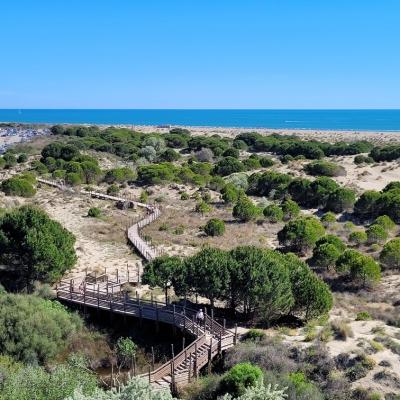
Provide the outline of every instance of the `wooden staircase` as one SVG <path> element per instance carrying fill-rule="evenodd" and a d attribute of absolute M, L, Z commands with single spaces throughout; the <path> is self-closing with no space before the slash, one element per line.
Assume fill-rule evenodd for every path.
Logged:
<path fill-rule="evenodd" d="M 158 324 L 161 322 L 172 325 L 193 337 L 194 341 L 185 347 L 182 351 L 160 367 L 140 376 L 147 379 L 156 388 L 175 387 L 189 383 L 198 376 L 200 370 L 207 364 L 211 366 L 212 359 L 217 355 L 236 344 L 236 333 L 231 332 L 213 318 L 206 314 L 203 322 L 195 321 L 196 310 L 178 305 L 129 297 L 127 293 L 122 290 L 122 283 L 108 280 L 104 283 L 92 283 L 81 282 L 78 287 L 73 281 L 62 281 L 57 287 L 57 298 L 63 301 L 110 312 L 154 321 Z"/>

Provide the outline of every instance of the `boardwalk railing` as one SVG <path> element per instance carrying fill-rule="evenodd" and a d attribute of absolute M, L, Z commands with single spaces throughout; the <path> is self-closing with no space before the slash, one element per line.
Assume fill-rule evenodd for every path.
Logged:
<path fill-rule="evenodd" d="M 143 238 L 140 236 L 140 229 L 151 223 L 161 215 L 160 209 L 154 206 L 117 196 L 113 196 L 98 192 L 81 190 L 76 191 L 72 188 L 66 186 L 62 183 L 37 177 L 38 182 L 63 190 L 67 190 L 72 193 L 88 195 L 94 198 L 119 202 L 125 204 L 129 204 L 135 207 L 146 208 L 147 216 L 136 222 L 127 229 L 127 236 L 129 240 L 146 261 L 150 261 L 160 255 L 160 252 Z"/>
<path fill-rule="evenodd" d="M 236 344 L 236 334 L 228 330 L 214 319 L 206 314 L 204 320 L 196 321 L 196 310 L 183 306 L 150 300 L 129 297 L 126 292 L 121 292 L 119 286 L 115 290 L 108 290 L 100 289 L 100 285 L 86 284 L 78 287 L 71 281 L 62 281 L 57 287 L 57 297 L 64 301 L 128 316 L 160 322 L 172 325 L 193 336 L 195 340 L 178 354 L 173 356 L 170 360 L 158 368 L 143 375 L 154 387 L 161 388 L 169 386 L 173 387 L 187 383 L 198 376 L 199 370 L 207 364 L 210 365 L 212 358 L 216 355 Z"/>

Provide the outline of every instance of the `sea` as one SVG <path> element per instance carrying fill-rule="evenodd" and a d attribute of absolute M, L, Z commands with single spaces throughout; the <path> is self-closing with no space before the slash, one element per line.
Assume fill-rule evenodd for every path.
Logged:
<path fill-rule="evenodd" d="M 400 131 L 400 109 L 359 109 L 355 110 L 323 109 L 225 109 L 0 109 L 0 122 L 41 123 L 56 124 L 63 123 L 121 125 L 186 126 L 223 127 L 287 129 L 305 130 L 307 129 L 316 130 L 375 131 L 385 132 Z"/>

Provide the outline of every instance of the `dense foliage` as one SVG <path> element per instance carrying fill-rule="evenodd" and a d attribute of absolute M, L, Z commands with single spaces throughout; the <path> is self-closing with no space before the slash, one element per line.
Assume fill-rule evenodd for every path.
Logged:
<path fill-rule="evenodd" d="M 8 268 L 12 268 L 17 277 L 27 284 L 35 280 L 53 282 L 60 278 L 64 273 L 75 264 L 76 260 L 74 245 L 75 237 L 57 222 L 50 219 L 46 213 L 32 206 L 24 206 L 3 215 L 0 220 L 0 240 L 1 260 Z"/>
<path fill-rule="evenodd" d="M 9 196 L 32 197 L 35 195 L 36 191 L 34 184 L 36 183 L 36 179 L 29 174 L 20 174 L 7 179 L 1 182 L 1 189 L 5 194 Z"/>
<path fill-rule="evenodd" d="M 225 230 L 225 225 L 224 221 L 221 220 L 216 218 L 213 218 L 208 221 L 204 227 L 204 232 L 205 232 L 207 236 L 221 236 L 224 234 Z"/>
<path fill-rule="evenodd" d="M 210 300 L 212 306 L 216 300 L 225 301 L 230 308 L 242 311 L 247 318 L 254 318 L 268 323 L 292 312 L 304 317 L 309 318 L 328 312 L 332 305 L 332 297 L 328 288 L 310 269 L 307 265 L 292 254 L 285 255 L 274 250 L 264 250 L 250 246 L 242 246 L 228 252 L 211 248 L 205 248 L 195 255 L 184 259 L 182 264 L 173 257 L 157 259 L 145 267 L 144 276 L 144 282 L 163 287 L 168 286 L 171 282 L 177 294 L 181 296 L 186 296 L 190 294 L 197 294 Z M 156 263 L 158 267 L 157 272 L 153 269 Z M 163 280 L 157 279 L 164 276 Z"/>
<path fill-rule="evenodd" d="M 299 253 L 304 254 L 313 248 L 318 239 L 319 239 L 325 234 L 325 230 L 319 220 L 313 217 L 306 217 L 302 218 L 299 218 L 289 222 L 282 230 L 278 232 L 278 238 L 281 245 L 285 247 L 285 249 Z"/>
<path fill-rule="evenodd" d="M 324 161 L 315 161 L 308 164 L 303 168 L 308 174 L 316 176 L 324 176 L 333 177 L 346 175 L 345 169 L 341 166 L 335 163 Z"/>
<path fill-rule="evenodd" d="M 32 295 L 0 294 L 0 353 L 11 356 L 17 360 L 32 364 L 42 364 L 54 359 L 59 354 L 65 350 L 69 338 L 82 326 L 82 322 L 76 315 L 68 313 L 65 308 L 58 303 L 45 300 Z"/>

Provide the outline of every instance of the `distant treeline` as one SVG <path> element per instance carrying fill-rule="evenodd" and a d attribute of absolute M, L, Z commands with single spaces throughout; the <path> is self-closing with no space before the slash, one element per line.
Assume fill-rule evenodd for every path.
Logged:
<path fill-rule="evenodd" d="M 375 162 L 390 161 L 400 158 L 400 145 L 389 145 L 376 147 L 369 141 L 340 142 L 332 143 L 314 140 L 305 140 L 293 135 L 284 135 L 274 134 L 266 136 L 256 132 L 244 133 L 239 134 L 233 139 L 216 135 L 210 136 L 191 136 L 190 131 L 182 128 L 173 128 L 169 133 L 163 134 L 154 133 L 150 136 L 162 137 L 168 147 L 173 148 L 186 149 L 190 151 L 198 151 L 205 148 L 210 149 L 216 157 L 221 156 L 228 148 L 247 149 L 252 152 L 270 152 L 285 157 L 298 157 L 310 159 L 319 159 L 325 156 L 335 156 L 355 155 L 367 152 Z M 140 150 L 143 140 L 150 135 L 124 128 L 109 128 L 101 130 L 96 126 L 68 126 L 56 125 L 51 128 L 52 134 L 73 136 L 85 138 L 79 141 L 79 145 L 99 151 L 108 152 L 134 160 L 140 156 Z"/>

